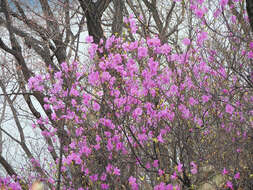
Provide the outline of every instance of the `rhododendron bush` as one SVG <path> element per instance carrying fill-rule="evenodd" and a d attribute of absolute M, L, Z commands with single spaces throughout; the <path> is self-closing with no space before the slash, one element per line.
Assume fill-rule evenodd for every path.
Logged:
<path fill-rule="evenodd" d="M 112 36 L 106 40 L 105 47 L 90 43 L 90 54 L 94 64 L 90 69 L 83 68 L 80 63 L 74 62 L 70 64 L 62 63 L 60 71 L 54 74 L 50 72 L 43 76 L 39 75 L 30 79 L 29 88 L 47 93 L 45 109 L 52 109 L 52 119 L 56 122 L 62 122 L 69 136 L 70 144 L 64 147 L 62 173 L 64 180 L 63 186 L 70 187 L 76 176 L 67 175 L 68 170 L 77 170 L 83 177 L 79 182 L 80 187 L 87 187 L 99 189 L 104 189 L 130 187 L 134 189 L 154 185 L 156 189 L 169 189 L 199 185 L 210 176 L 205 176 L 204 167 L 209 166 L 216 172 L 222 173 L 225 181 L 239 185 L 247 174 L 240 175 L 244 166 L 242 147 L 247 138 L 247 132 L 251 125 L 249 105 L 252 97 L 248 90 L 235 86 L 242 81 L 237 76 L 226 69 L 226 65 L 218 64 L 211 60 L 215 57 L 215 50 L 209 50 L 209 60 L 201 55 L 202 48 L 197 44 L 200 40 L 203 45 L 208 38 L 207 32 L 201 31 L 195 44 L 182 53 L 172 53 L 172 48 L 167 44 L 161 44 L 160 40 L 156 37 L 145 40 L 131 42 Z M 56 132 L 62 130 L 51 125 L 47 122 L 47 118 L 42 118 L 36 125 L 49 125 L 51 130 L 42 134 L 53 139 Z M 104 56 L 98 57 L 104 52 Z M 88 40 L 92 41 L 91 36 Z"/>
<path fill-rule="evenodd" d="M 252 60 L 253 42 L 246 41 L 229 33 L 222 45 L 230 47 L 221 52 L 219 45 L 214 43 L 216 37 L 205 18 L 208 10 L 201 1 L 192 2 L 189 7 L 202 25 L 191 30 L 197 35 L 185 36 L 180 40 L 180 50 L 172 44 L 162 42 L 159 36 L 153 35 L 146 38 L 131 40 L 131 35 L 138 36 L 138 20 L 133 15 L 123 20 L 129 28 L 122 36 L 112 35 L 106 39 L 101 39 L 99 44 L 93 43 L 93 36 L 86 37 L 91 64 L 89 67 L 81 62 L 63 62 L 59 71 L 55 72 L 50 66 L 44 74 L 38 74 L 29 79 L 28 86 L 31 91 L 45 94 L 44 109 L 51 112 L 51 117 L 42 117 L 32 126 L 36 128 L 43 128 L 42 135 L 47 139 L 52 139 L 53 143 L 47 148 L 50 153 L 61 155 L 53 160 L 51 164 L 51 171 L 40 177 L 54 188 L 61 179 L 61 189 L 168 189 L 204 189 L 204 185 L 211 184 L 213 189 L 218 188 L 236 189 L 249 187 L 252 180 L 252 118 L 253 114 L 252 73 L 246 78 L 243 72 L 249 68 Z M 224 9 L 228 8 L 228 1 L 222 0 L 214 15 L 224 14 Z M 41 167 L 37 160 L 31 160 L 34 167 Z M 236 23 L 236 17 L 232 17 L 226 24 Z M 233 1 L 235 7 L 241 1 Z M 59 150 L 54 150 L 55 146 L 60 146 Z M 12 180 L 5 179 L 7 184 Z"/>

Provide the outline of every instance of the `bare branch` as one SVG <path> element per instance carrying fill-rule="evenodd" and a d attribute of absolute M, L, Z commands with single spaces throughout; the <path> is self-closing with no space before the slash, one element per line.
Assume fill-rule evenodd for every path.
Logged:
<path fill-rule="evenodd" d="M 88 30 L 90 36 L 93 36 L 94 42 L 98 44 L 100 40 L 100 39 L 104 38 L 104 33 L 101 24 L 101 18 L 103 13 L 108 6 L 109 4 L 112 0 L 108 0 L 98 1 L 95 3 L 94 3 L 90 0 L 86 1 L 82 0 L 79 0 L 79 2 L 81 6 L 86 17 Z"/>
<path fill-rule="evenodd" d="M 161 33 L 163 29 L 163 25 L 159 15 L 158 12 L 156 5 L 156 0 L 152 0 L 152 3 L 151 3 L 147 0 L 143 0 L 143 1 L 145 4 L 149 9 L 152 13 L 153 17 L 154 20 L 158 29 L 159 34 L 161 34 Z"/>
<path fill-rule="evenodd" d="M 112 34 L 118 33 L 116 34 L 120 35 L 122 33 L 123 19 L 123 0 L 113 0 L 114 8 L 114 13 L 113 17 L 114 17 L 112 25 Z"/>
<path fill-rule="evenodd" d="M 246 7 L 249 19 L 251 28 L 252 32 L 253 30 L 253 1 L 251 0 L 246 0 Z"/>

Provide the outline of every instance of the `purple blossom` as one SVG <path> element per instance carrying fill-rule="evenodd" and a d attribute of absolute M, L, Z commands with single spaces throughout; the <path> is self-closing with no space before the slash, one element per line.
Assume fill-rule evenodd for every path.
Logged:
<path fill-rule="evenodd" d="M 228 174 L 230 172 L 225 168 L 224 167 L 222 174 L 223 176 Z"/>
<path fill-rule="evenodd" d="M 190 39 L 186 38 L 184 39 L 182 40 L 184 41 L 182 41 L 184 45 L 188 46 L 186 45 L 190 45 L 191 42 Z"/>
<path fill-rule="evenodd" d="M 128 181 L 131 186 L 132 190 L 138 190 L 139 188 L 138 189 L 138 184 L 136 182 L 136 178 L 135 178 L 132 176 L 130 176 L 128 180 Z"/>
<path fill-rule="evenodd" d="M 101 181 L 105 181 L 107 177 L 107 174 L 106 173 L 102 173 L 101 178 L 100 176 Z"/>
<path fill-rule="evenodd" d="M 227 113 L 231 114 L 232 115 L 234 111 L 234 107 L 229 104 L 227 104 L 225 109 Z"/>
<path fill-rule="evenodd" d="M 138 47 L 138 58 L 140 59 L 147 56 L 148 55 L 148 51 L 146 47 Z"/>
<path fill-rule="evenodd" d="M 93 110 L 95 111 L 99 111 L 100 110 L 100 106 L 97 102 L 93 102 Z"/>
<path fill-rule="evenodd" d="M 113 171 L 114 176 L 115 175 L 120 176 L 120 171 L 116 166 Z"/>
<path fill-rule="evenodd" d="M 233 185 L 231 181 L 227 181 L 226 186 L 232 190 L 233 190 Z"/>
<path fill-rule="evenodd" d="M 159 160 L 154 160 L 153 165 L 156 169 L 159 165 L 158 162 L 158 161 Z"/>
<path fill-rule="evenodd" d="M 93 41 L 93 37 L 91 36 L 87 36 L 85 39 L 86 43 L 92 43 Z"/>
<path fill-rule="evenodd" d="M 207 40 L 208 36 L 208 33 L 204 31 L 200 32 L 197 36 L 197 41 L 198 45 L 202 46 L 204 41 Z"/>
<path fill-rule="evenodd" d="M 135 117 L 139 117 L 138 116 L 142 115 L 142 109 L 138 107 L 138 108 L 135 109 L 133 113 L 134 118 Z"/>
<path fill-rule="evenodd" d="M 180 174 L 183 170 L 182 166 L 183 168 L 183 166 L 184 165 L 179 162 L 177 168 L 177 169 Z"/>
<path fill-rule="evenodd" d="M 189 104 L 193 106 L 194 105 L 198 104 L 198 100 L 197 102 L 193 97 L 190 97 L 189 100 Z"/>
<path fill-rule="evenodd" d="M 109 185 L 104 183 L 101 184 L 101 189 L 105 189 L 105 190 L 109 189 Z"/>
<path fill-rule="evenodd" d="M 91 85 L 95 86 L 99 84 L 100 83 L 99 78 L 99 72 L 97 71 L 95 72 L 91 72 L 88 77 L 88 81 Z"/>
<path fill-rule="evenodd" d="M 228 3 L 228 0 L 220 0 L 220 4 L 223 9 Z"/>
<path fill-rule="evenodd" d="M 156 37 L 155 38 L 147 39 L 147 43 L 150 48 L 157 47 L 161 46 L 160 45 L 160 39 Z"/>
<path fill-rule="evenodd" d="M 203 103 L 207 103 L 209 101 L 210 97 L 211 96 L 203 95 L 202 97 L 202 101 Z"/>
<path fill-rule="evenodd" d="M 192 167 L 191 172 L 193 174 L 197 174 L 198 170 L 197 172 L 197 166 L 193 161 L 190 163 Z"/>
<path fill-rule="evenodd" d="M 248 57 L 249 59 L 253 59 L 253 51 L 249 51 L 251 52 L 248 52 Z"/>
<path fill-rule="evenodd" d="M 240 172 L 238 172 L 234 175 L 234 179 L 240 179 Z"/>

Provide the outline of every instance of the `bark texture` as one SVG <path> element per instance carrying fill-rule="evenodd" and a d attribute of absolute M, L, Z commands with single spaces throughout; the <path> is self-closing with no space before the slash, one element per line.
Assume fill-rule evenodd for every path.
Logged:
<path fill-rule="evenodd" d="M 253 0 L 246 0 L 246 7 L 248 15 L 251 28 L 252 32 L 253 30 Z"/>

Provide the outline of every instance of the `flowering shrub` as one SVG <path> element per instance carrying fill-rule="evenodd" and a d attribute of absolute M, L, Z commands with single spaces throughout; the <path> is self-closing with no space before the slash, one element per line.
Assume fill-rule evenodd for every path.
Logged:
<path fill-rule="evenodd" d="M 105 56 L 94 60 L 94 64 L 89 71 L 79 68 L 79 64 L 75 62 L 71 64 L 63 63 L 61 71 L 50 75 L 53 88 L 45 87 L 37 87 L 42 84 L 32 78 L 30 87 L 32 90 L 49 89 L 45 107 L 49 108 L 48 104 L 53 108 L 52 119 L 57 122 L 63 121 L 71 143 L 64 148 L 64 155 L 62 171 L 65 178 L 70 182 L 73 177 L 64 175 L 69 169 L 73 174 L 77 171 L 84 175 L 79 186 L 92 188 L 109 189 L 123 186 L 138 190 L 141 186 L 154 184 L 156 189 L 170 189 L 184 187 L 200 184 L 204 174 L 200 172 L 201 168 L 209 164 L 216 169 L 220 168 L 215 162 L 230 168 L 232 172 L 222 172 L 227 180 L 230 173 L 239 172 L 240 164 L 232 165 L 226 162 L 227 158 L 235 154 L 240 157 L 241 153 L 236 150 L 240 147 L 236 143 L 246 138 L 252 112 L 245 110 L 245 105 L 249 103 L 251 94 L 245 89 L 239 89 L 246 91 L 239 95 L 235 85 L 240 80 L 234 74 L 230 75 L 224 66 L 209 62 L 200 55 L 200 48 L 191 48 L 182 54 L 170 53 L 171 46 L 162 45 L 158 38 L 152 38 L 145 41 L 129 43 L 120 38 L 112 37 L 105 42 L 110 45 Z M 201 32 L 198 38 L 203 44 L 208 38 L 208 34 Z M 235 182 L 239 182 L 240 178 L 238 173 Z M 55 133 L 49 133 L 48 136 L 54 137 Z M 56 127 L 52 126 L 56 130 L 61 130 Z M 63 85 L 65 80 L 67 86 Z M 65 186 L 71 187 L 71 184 Z"/>
<path fill-rule="evenodd" d="M 46 94 L 44 109 L 52 111 L 50 118 L 42 118 L 36 123 L 36 127 L 47 126 L 47 130 L 43 131 L 44 137 L 55 139 L 55 147 L 59 143 L 63 145 L 63 160 L 57 159 L 53 164 L 56 169 L 62 160 L 61 175 L 63 189 L 146 189 L 150 188 L 159 189 L 182 189 L 198 187 L 209 180 L 211 176 L 218 176 L 222 173 L 222 185 L 232 189 L 241 185 L 245 179 L 249 178 L 250 171 L 244 169 L 247 164 L 243 159 L 249 155 L 245 147 L 249 140 L 248 134 L 251 129 L 253 110 L 249 106 L 253 100 L 252 89 L 244 87 L 245 82 L 239 75 L 228 68 L 228 63 L 216 63 L 215 58 L 218 53 L 215 49 L 205 49 L 205 45 L 209 39 L 209 33 L 202 28 L 193 39 L 184 38 L 181 45 L 186 49 L 181 52 L 174 51 L 172 46 L 162 43 L 158 37 L 152 37 L 138 41 L 129 41 L 124 38 L 112 36 L 106 40 L 104 44 L 94 44 L 91 35 L 86 39 L 90 46 L 89 51 L 90 57 L 94 63 L 90 69 L 83 68 L 80 63 L 62 63 L 60 71 L 55 72 L 49 68 L 49 72 L 44 76 L 40 75 L 31 78 L 28 83 L 30 90 L 42 92 Z M 202 19 L 207 9 L 191 6 L 198 18 Z M 132 33 L 136 33 L 138 29 L 132 16 L 124 22 L 129 23 Z M 47 176 L 51 183 L 58 183 L 55 179 L 58 174 L 56 170 Z M 220 1 L 222 9 L 229 3 L 224 0 Z M 245 59 L 251 59 L 250 53 L 244 55 Z M 60 135 L 62 131 L 66 132 L 67 136 Z M 206 167 L 211 168 L 207 173 Z M 53 147 L 48 147 L 51 152 Z"/>

